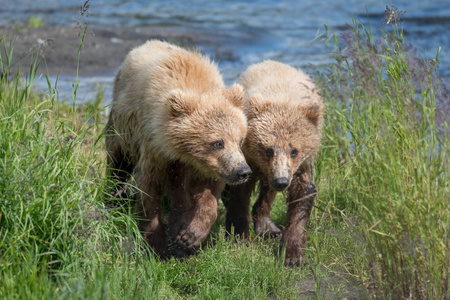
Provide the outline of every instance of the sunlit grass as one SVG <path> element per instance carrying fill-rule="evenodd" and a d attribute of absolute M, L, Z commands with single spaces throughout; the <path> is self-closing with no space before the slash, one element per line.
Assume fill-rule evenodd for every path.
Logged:
<path fill-rule="evenodd" d="M 102 210 L 104 181 L 101 143 L 97 143 L 101 126 L 96 118 L 101 118 L 99 111 L 100 101 L 94 102 L 88 107 L 74 109 L 56 101 L 53 93 L 42 94 L 33 90 L 33 82 L 38 65 L 38 59 L 34 62 L 26 76 L 13 75 L 9 58 L 13 51 L 12 44 L 3 39 L 4 50 L 1 57 L 0 102 L 0 279 L 0 297 L 5 299 L 62 298 L 98 298 L 102 295 L 115 294 L 131 298 L 133 294 L 145 291 L 148 296 L 156 295 L 157 289 L 153 282 L 157 279 L 150 270 L 155 269 L 155 260 L 138 247 L 129 252 L 123 251 L 123 243 L 131 236 L 140 237 L 130 215 L 117 213 L 109 216 Z M 132 289 L 123 289 L 124 285 L 135 285 Z M 141 282 L 151 283 L 141 286 Z M 139 238 L 134 242 L 139 245 Z"/>
<path fill-rule="evenodd" d="M 211 238 L 196 255 L 182 260 L 161 261 L 149 253 L 139 234 L 131 210 L 105 208 L 105 156 L 101 134 L 104 120 L 103 89 L 99 88 L 96 98 L 83 107 L 76 104 L 78 77 L 74 82 L 73 97 L 71 105 L 58 101 L 54 84 L 48 81 L 49 89 L 45 93 L 34 91 L 33 84 L 39 62 L 37 57 L 24 74 L 10 66 L 14 45 L 10 39 L 2 39 L 0 66 L 0 286 L 0 298 L 9 299 L 118 299 L 197 298 L 202 299 L 341 299 L 345 297 L 395 299 L 399 298 L 430 299 L 445 298 L 449 291 L 450 242 L 449 237 L 449 160 L 448 119 L 440 110 L 449 97 L 438 77 L 433 61 L 425 62 L 405 48 L 401 28 L 394 27 L 377 38 L 355 20 L 341 44 L 335 39 L 335 62 L 317 70 L 316 81 L 327 103 L 323 145 L 316 160 L 315 180 L 319 193 L 311 216 L 306 265 L 289 270 L 276 256 L 279 241 L 263 239 L 252 235 L 250 242 L 224 238 L 224 207 L 219 201 L 219 218 L 212 230 Z M 286 222 L 286 203 L 281 193 L 275 202 L 271 217 L 281 228 Z M 82 59 L 82 47 L 74 52 Z"/>
<path fill-rule="evenodd" d="M 450 288 L 448 278 L 450 262 L 449 165 L 448 113 L 445 118 L 438 118 L 438 110 L 448 108 L 449 95 L 435 71 L 439 50 L 434 60 L 426 61 L 415 56 L 413 50 L 405 46 L 401 29 L 394 23 L 391 32 L 385 32 L 376 42 L 369 31 L 354 19 L 351 31 L 346 38 L 346 52 L 336 44 L 336 63 L 321 71 L 317 77 L 325 97 L 329 100 L 324 142 L 317 164 L 321 190 L 319 203 L 343 222 L 354 223 L 357 235 L 354 239 L 353 252 L 357 254 L 343 263 L 352 265 L 351 272 L 372 288 L 375 294 L 384 298 L 411 297 L 422 299 L 441 298 L 448 294 Z M 353 263 L 355 257 L 361 265 Z"/>

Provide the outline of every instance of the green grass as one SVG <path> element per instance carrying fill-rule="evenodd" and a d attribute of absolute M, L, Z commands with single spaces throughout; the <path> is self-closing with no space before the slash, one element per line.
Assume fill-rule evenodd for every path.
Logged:
<path fill-rule="evenodd" d="M 352 38 L 347 45 L 347 57 L 337 43 L 335 53 L 337 64 L 329 66 L 326 71 L 319 74 L 319 78 L 325 98 L 329 99 L 328 110 L 323 148 L 317 161 L 318 175 L 321 188 L 320 201 L 330 212 L 347 219 L 351 216 L 357 223 L 359 238 L 355 239 L 354 247 L 364 254 L 363 261 L 364 265 L 356 267 L 359 279 L 371 286 L 377 296 L 384 298 L 413 297 L 419 299 L 448 298 L 450 290 L 448 278 L 450 262 L 449 165 L 448 112 L 444 118 L 439 118 L 438 111 L 448 107 L 449 97 L 436 73 L 435 61 L 425 62 L 410 52 L 404 44 L 401 28 L 394 24 L 391 32 L 385 32 L 379 42 L 374 40 L 369 31 L 353 19 Z"/>
<path fill-rule="evenodd" d="M 197 255 L 181 260 L 160 261 L 149 255 L 135 224 L 132 212 L 119 209 L 109 210 L 104 207 L 105 192 L 104 153 L 101 132 L 105 118 L 102 107 L 103 89 L 87 106 L 76 105 L 78 78 L 74 80 L 73 103 L 69 105 L 56 101 L 56 90 L 50 81 L 48 93 L 39 93 L 32 88 L 39 61 L 35 61 L 24 76 L 13 75 L 20 70 L 11 70 L 13 46 L 8 39 L 2 39 L 0 93 L 0 283 L 0 298 L 5 299 L 160 299 L 340 299 L 347 297 L 393 299 L 405 298 L 424 299 L 446 298 L 449 294 L 450 238 L 450 211 L 448 118 L 440 112 L 449 99 L 437 76 L 434 64 L 417 57 L 404 46 L 401 28 L 395 25 L 377 39 L 355 19 L 349 33 L 341 43 L 330 34 L 326 38 L 334 40 L 334 62 L 317 69 L 316 80 L 327 103 L 327 109 L 322 148 L 316 160 L 316 181 L 319 193 L 311 218 L 307 248 L 307 263 L 300 268 L 287 269 L 276 256 L 278 241 L 266 240 L 253 236 L 252 241 L 240 242 L 224 239 L 224 206 L 219 202 L 219 219 L 213 227 L 210 240 Z M 272 217 L 281 227 L 286 220 L 286 204 L 281 193 L 275 202 Z M 81 60 L 84 35 L 82 31 L 78 56 Z"/>
<path fill-rule="evenodd" d="M 28 26 L 33 27 L 41 27 L 45 25 L 45 20 L 44 22 L 40 16 L 30 16 L 28 20 Z"/>
<path fill-rule="evenodd" d="M 36 60 L 26 76 L 11 75 L 10 60 L 13 46 L 3 41 L 4 50 L 1 58 L 0 105 L 0 279 L 0 297 L 6 299 L 61 298 L 99 298 L 109 295 L 131 298 L 144 294 L 150 297 L 158 295 L 155 270 L 156 262 L 139 247 L 126 252 L 123 246 L 131 236 L 138 236 L 136 226 L 129 214 L 105 214 L 101 202 L 103 195 L 103 154 L 101 143 L 97 143 L 100 131 L 98 122 L 92 121 L 93 111 L 96 116 L 95 101 L 91 106 L 74 110 L 65 104 L 56 102 L 54 93 L 43 95 L 34 91 L 32 85 L 38 64 Z M 138 237 L 135 244 L 141 243 Z"/>

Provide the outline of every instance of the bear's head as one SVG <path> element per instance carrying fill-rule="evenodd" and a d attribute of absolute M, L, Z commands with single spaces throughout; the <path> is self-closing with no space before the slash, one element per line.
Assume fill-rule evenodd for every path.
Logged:
<path fill-rule="evenodd" d="M 321 137 L 322 115 L 323 106 L 322 102 L 298 103 L 286 101 L 279 103 L 267 102 L 259 95 L 249 97 L 248 118 L 248 131 L 243 148 L 247 159 L 253 168 L 257 168 L 263 175 L 271 187 L 278 191 L 286 190 L 290 185 L 294 174 L 303 163 L 310 163 L 319 149 Z"/>
<path fill-rule="evenodd" d="M 229 184 L 240 184 L 246 181 L 252 172 L 246 161 L 241 148 L 247 132 L 247 122 L 243 110 L 244 102 L 242 86 L 235 84 L 228 88 L 217 91 L 211 91 L 201 94 L 194 92 L 175 90 L 171 91 L 168 101 L 171 118 L 169 126 L 170 135 L 167 136 L 176 152 L 176 156 L 184 162 L 193 166 L 199 173 L 211 178 L 222 178 Z"/>

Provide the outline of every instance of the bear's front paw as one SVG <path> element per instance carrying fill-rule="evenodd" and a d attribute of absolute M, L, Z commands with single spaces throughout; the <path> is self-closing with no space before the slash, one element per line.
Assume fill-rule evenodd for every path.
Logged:
<path fill-rule="evenodd" d="M 168 256 L 173 257 L 180 258 L 194 254 L 195 250 L 195 249 L 192 248 L 190 249 L 180 242 L 178 238 L 168 239 Z"/>
<path fill-rule="evenodd" d="M 259 218 L 259 219 L 255 221 L 255 233 L 258 235 L 263 236 L 266 238 L 275 238 L 279 236 L 282 232 L 273 222 L 270 218 Z"/>
<path fill-rule="evenodd" d="M 176 249 L 177 256 L 179 256 L 181 252 L 185 252 L 185 255 L 191 255 L 199 248 L 201 243 L 206 239 L 210 231 L 212 225 L 217 217 L 217 213 L 215 209 L 208 209 L 204 207 L 201 211 L 195 207 L 194 208 L 176 216 L 172 216 L 172 223 L 169 227 L 170 237 L 172 241 L 170 244 L 169 248 Z"/>
<path fill-rule="evenodd" d="M 168 249 L 171 254 L 176 257 L 181 257 L 194 254 L 199 247 L 202 241 L 206 239 L 208 233 L 203 232 L 197 228 L 189 228 L 189 227 L 180 230 L 178 234 L 173 238 L 169 239 Z"/>
<path fill-rule="evenodd" d="M 192 248 L 200 246 L 200 242 L 203 238 L 203 234 L 198 230 L 190 228 L 186 228 L 186 229 L 181 230 L 177 236 L 176 235 L 176 239 L 180 245 L 184 246 L 185 248 L 192 249 Z"/>
<path fill-rule="evenodd" d="M 304 264 L 305 263 L 305 259 L 304 256 L 292 257 L 288 257 L 287 254 L 284 262 L 287 267 L 298 267 Z"/>
<path fill-rule="evenodd" d="M 306 260 L 305 259 L 305 255 L 304 251 L 303 251 L 297 247 L 292 247 L 291 248 L 289 244 L 287 244 L 285 249 L 284 256 L 284 262 L 285 266 L 290 267 L 298 267 L 304 264 Z M 278 254 L 279 258 L 283 258 L 283 248 L 284 250 L 283 243 L 280 246 Z"/>

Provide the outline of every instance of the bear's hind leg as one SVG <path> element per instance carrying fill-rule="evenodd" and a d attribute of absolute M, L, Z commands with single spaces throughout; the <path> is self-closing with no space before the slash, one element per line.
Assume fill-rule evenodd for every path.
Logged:
<path fill-rule="evenodd" d="M 273 222 L 270 217 L 271 208 L 276 197 L 277 191 L 271 188 L 266 182 L 260 181 L 259 192 L 259 196 L 256 202 L 253 207 L 252 211 L 252 215 L 254 223 L 255 229 L 255 233 L 262 236 L 273 238 L 279 236 L 282 232 Z"/>
<path fill-rule="evenodd" d="M 163 188 L 165 183 L 163 179 L 165 175 L 149 166 L 143 167 L 137 165 L 135 175 L 136 186 L 140 191 L 140 196 L 136 204 L 136 209 L 138 216 L 138 227 L 144 238 L 153 249 L 155 253 L 163 258 L 167 257 L 167 249 L 166 236 L 163 224 L 161 220 L 161 200 L 164 194 L 164 190 Z"/>
<path fill-rule="evenodd" d="M 107 175 L 110 181 L 111 192 L 110 193 L 113 198 L 118 198 L 127 197 L 126 188 L 125 184 L 133 171 L 134 167 L 128 154 L 125 149 L 122 148 L 121 138 L 115 131 L 111 119 L 108 122 L 105 132 L 104 131 L 107 156 Z"/>

